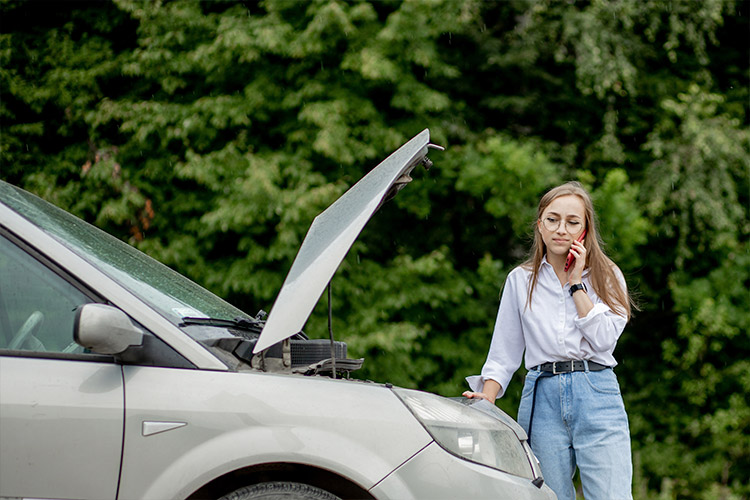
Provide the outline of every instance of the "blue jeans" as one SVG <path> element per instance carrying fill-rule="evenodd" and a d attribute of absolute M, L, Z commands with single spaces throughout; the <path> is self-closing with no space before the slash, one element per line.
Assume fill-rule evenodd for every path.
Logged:
<path fill-rule="evenodd" d="M 575 500 L 576 496 L 572 479 L 577 465 L 580 473 L 585 500 L 632 500 L 632 465 L 628 421 L 616 376 L 611 368 L 600 371 L 575 372 L 540 378 L 538 382 L 531 437 L 531 447 L 539 460 L 545 481 L 556 494 L 559 500 Z M 518 421 L 528 434 L 534 384 L 541 372 L 532 370 L 527 374 L 518 414 Z"/>

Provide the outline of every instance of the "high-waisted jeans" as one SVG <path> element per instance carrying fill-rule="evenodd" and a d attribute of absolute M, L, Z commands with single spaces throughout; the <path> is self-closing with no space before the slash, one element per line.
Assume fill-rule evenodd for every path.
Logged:
<path fill-rule="evenodd" d="M 540 463 L 545 481 L 556 494 L 559 500 L 575 500 L 576 496 L 572 479 L 577 465 L 580 473 L 585 500 L 632 500 L 632 464 L 628 421 L 615 372 L 609 368 L 601 371 L 581 371 L 539 378 L 536 388 L 536 399 L 531 436 L 531 446 Z M 532 370 L 527 374 L 518 414 L 518 422 L 528 433 L 534 385 L 541 372 Z"/>

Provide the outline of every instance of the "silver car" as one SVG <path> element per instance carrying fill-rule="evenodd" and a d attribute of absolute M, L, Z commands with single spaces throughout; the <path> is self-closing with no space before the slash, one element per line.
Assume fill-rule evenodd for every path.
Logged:
<path fill-rule="evenodd" d="M 425 130 L 392 154 L 315 219 L 269 314 L 248 315 L 130 246 L 11 184 L 0 182 L 0 498 L 71 499 L 351 499 L 482 498 L 523 500 L 556 498 L 544 482 L 523 430 L 511 418 L 486 401 L 454 399 L 348 377 L 363 361 L 347 358 L 344 342 L 308 339 L 301 329 L 347 251 L 373 213 L 410 180 L 409 173 L 419 164 L 428 164 L 429 130 Z"/>

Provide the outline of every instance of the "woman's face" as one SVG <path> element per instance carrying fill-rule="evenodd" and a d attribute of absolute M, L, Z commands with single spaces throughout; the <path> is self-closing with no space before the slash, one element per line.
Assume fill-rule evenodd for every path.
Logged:
<path fill-rule="evenodd" d="M 580 236 L 585 227 L 585 206 L 582 199 L 574 195 L 564 195 L 555 199 L 545 208 L 540 219 L 537 224 L 548 253 L 548 258 L 555 255 L 566 257 L 573 241 Z"/>

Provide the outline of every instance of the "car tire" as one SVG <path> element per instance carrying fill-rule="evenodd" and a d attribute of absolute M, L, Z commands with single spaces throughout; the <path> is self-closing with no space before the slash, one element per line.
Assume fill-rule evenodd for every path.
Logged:
<path fill-rule="evenodd" d="M 220 500 L 341 500 L 339 497 L 319 488 L 305 484 L 293 482 L 269 482 L 243 487 L 218 499 Z"/>

